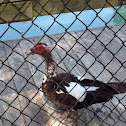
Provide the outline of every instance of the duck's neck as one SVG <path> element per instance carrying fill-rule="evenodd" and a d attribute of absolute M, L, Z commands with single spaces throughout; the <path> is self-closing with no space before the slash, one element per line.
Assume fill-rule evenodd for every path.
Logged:
<path fill-rule="evenodd" d="M 54 61 L 50 62 L 46 62 L 46 74 L 47 78 L 51 78 L 51 77 L 56 75 L 56 65 Z"/>
<path fill-rule="evenodd" d="M 56 71 L 56 64 L 51 53 L 49 54 L 44 56 L 46 62 L 46 66 L 44 78 L 44 82 L 48 79 L 52 78 L 51 77 L 56 75 L 57 74 Z"/>

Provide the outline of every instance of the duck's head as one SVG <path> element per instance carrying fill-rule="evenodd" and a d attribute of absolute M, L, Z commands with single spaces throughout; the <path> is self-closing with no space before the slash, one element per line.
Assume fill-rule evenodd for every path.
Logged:
<path fill-rule="evenodd" d="M 50 50 L 45 43 L 38 42 L 40 43 L 37 44 L 33 47 L 31 47 L 29 52 L 26 52 L 27 55 L 32 55 L 36 54 L 41 55 L 44 57 L 45 54 L 50 52 Z"/>

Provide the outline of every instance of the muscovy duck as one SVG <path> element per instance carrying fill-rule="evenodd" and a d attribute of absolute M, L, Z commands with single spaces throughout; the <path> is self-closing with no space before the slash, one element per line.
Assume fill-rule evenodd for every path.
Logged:
<path fill-rule="evenodd" d="M 42 90 L 47 99 L 48 99 L 57 106 L 60 107 L 64 108 L 68 110 L 75 110 L 90 106 L 90 105 L 103 102 L 106 102 L 113 98 L 113 95 L 116 94 L 125 93 L 126 91 L 126 83 L 113 82 L 111 83 L 104 83 L 100 81 L 96 80 L 92 80 L 84 78 L 82 78 L 78 76 L 67 73 L 56 74 L 55 70 L 56 66 L 56 64 L 49 48 L 45 46 L 47 46 L 47 45 L 43 43 L 39 43 L 34 46 L 35 47 L 30 48 L 30 52 L 25 53 L 28 55 L 32 55 L 37 54 L 45 58 L 46 62 L 46 74 L 47 78 L 42 85 Z"/>

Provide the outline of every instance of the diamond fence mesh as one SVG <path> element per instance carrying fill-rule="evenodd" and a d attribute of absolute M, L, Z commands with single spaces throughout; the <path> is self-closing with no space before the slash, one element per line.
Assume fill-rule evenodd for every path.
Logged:
<path fill-rule="evenodd" d="M 11 3 L 19 11 L 15 16 L 9 23 L 0 16 L 0 20 L 6 22 L 8 26 L 6 30 L 4 30 L 0 36 L 0 103 L 0 126 L 40 126 L 49 125 L 56 126 L 60 125 L 101 126 L 126 126 L 126 107 L 125 98 L 126 94 L 115 95 L 113 99 L 108 102 L 90 106 L 90 107 L 79 110 L 78 116 L 74 123 L 66 123 L 63 117 L 68 116 L 58 113 L 50 107 L 47 98 L 45 101 L 41 88 L 43 78 L 45 66 L 45 61 L 41 57 L 37 56 L 26 56 L 25 51 L 29 50 L 32 47 L 37 43 L 42 42 L 47 44 L 51 50 L 51 52 L 54 56 L 55 61 L 57 65 L 57 73 L 63 72 L 67 72 L 76 75 L 84 76 L 88 78 L 92 78 L 107 83 L 112 81 L 125 82 L 126 68 L 126 43 L 126 27 L 125 23 L 126 21 L 125 17 L 118 12 L 125 2 L 123 1 L 122 5 L 117 8 L 110 4 L 107 0 L 104 6 L 98 11 L 97 11 L 89 5 L 90 0 L 87 1 L 87 5 L 77 14 L 71 11 L 67 6 L 71 0 L 65 2 L 61 0 L 64 5 L 64 9 L 56 16 L 52 15 L 49 11 L 44 8 L 51 2 L 51 0 L 49 0 L 43 5 L 38 1 L 40 0 L 35 0 L 36 4 L 33 6 L 33 10 L 39 15 L 33 19 L 31 24 L 27 30 L 23 33 L 15 27 L 11 25 L 14 20 L 20 13 L 28 19 L 31 19 L 21 11 L 20 11 L 25 4 L 25 3 L 20 7 L 15 6 L 15 4 Z M 36 22 L 38 17 L 44 10 L 48 15 L 54 19 L 54 22 L 45 30 L 40 27 Z M 57 19 L 65 9 L 69 10 L 76 18 L 67 28 L 60 22 Z M 96 13 L 96 16 L 88 25 L 79 18 L 79 15 L 84 11 L 87 6 Z M 115 12 L 110 20 L 106 22 L 101 18 L 100 14 L 105 7 L 107 3 L 112 7 Z M 21 39 L 8 41 L 1 40 L 8 33 L 9 29 L 13 29 L 15 31 L 20 35 Z M 63 28 L 65 32 L 63 33 L 48 35 L 48 32 L 53 26 L 55 22 Z M 24 36 L 29 32 L 35 32 L 31 30 L 33 26 L 37 27 L 44 35 L 38 37 L 30 38 Z M 76 31 L 70 32 L 69 30 L 72 26 L 77 20 L 83 24 L 86 29 L 80 31 Z M 124 23 L 120 25 L 116 26 L 108 26 L 109 23 L 114 19 L 117 13 Z M 92 29 L 89 28 L 94 22 L 97 18 L 102 21 L 105 25 L 105 27 Z M 41 7 L 41 11 L 38 12 L 35 8 L 38 3 Z M 4 9 L 3 8 L 0 13 L 1 14 Z"/>

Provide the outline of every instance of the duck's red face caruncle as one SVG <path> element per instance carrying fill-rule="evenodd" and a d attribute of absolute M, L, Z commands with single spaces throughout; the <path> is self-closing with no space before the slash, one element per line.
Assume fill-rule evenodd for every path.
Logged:
<path fill-rule="evenodd" d="M 36 54 L 40 55 L 45 51 L 49 51 L 50 53 L 50 49 L 45 47 L 46 46 L 46 44 L 40 43 L 38 43 L 38 44 L 31 48 L 30 47 L 30 52 L 26 52 L 27 55 L 32 55 Z M 45 46 L 43 46 L 44 44 Z"/>

